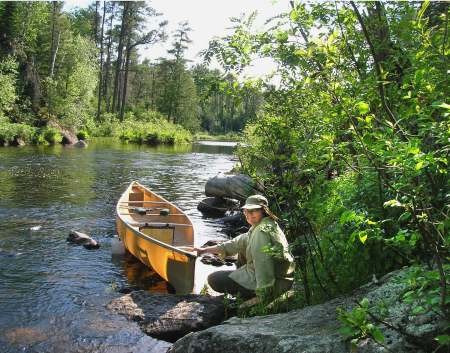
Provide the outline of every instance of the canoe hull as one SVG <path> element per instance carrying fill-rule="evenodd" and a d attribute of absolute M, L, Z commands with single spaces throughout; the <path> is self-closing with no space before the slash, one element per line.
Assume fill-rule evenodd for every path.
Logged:
<path fill-rule="evenodd" d="M 194 246 L 194 230 L 189 217 L 176 207 L 136 182 L 132 182 L 120 199 L 117 205 L 116 213 L 118 233 L 121 237 L 127 250 L 129 251 L 144 264 L 153 268 L 158 274 L 172 285 L 179 294 L 189 294 L 193 291 L 196 257 L 191 253 L 182 249 Z M 138 229 L 146 224 L 159 226 L 167 224 L 174 227 L 173 244 L 166 244 L 143 233 Z M 134 207 L 147 208 L 147 215 L 142 216 L 134 213 Z M 159 213 L 162 208 L 169 210 L 169 215 L 160 217 Z"/>

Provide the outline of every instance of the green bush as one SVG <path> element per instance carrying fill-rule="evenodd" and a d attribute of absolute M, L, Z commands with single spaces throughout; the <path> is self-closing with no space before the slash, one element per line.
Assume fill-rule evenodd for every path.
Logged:
<path fill-rule="evenodd" d="M 2 139 L 6 141 L 7 142 L 11 142 L 13 141 L 16 134 L 17 129 L 16 124 L 12 124 L 8 122 L 2 121 L 0 121 L 0 139 Z"/>
<path fill-rule="evenodd" d="M 89 137 L 89 135 L 87 131 L 85 130 L 81 130 L 77 132 L 76 135 L 79 140 L 87 140 Z"/>
<path fill-rule="evenodd" d="M 10 123 L 7 118 L 3 117 L 0 120 L 0 139 L 4 140 L 8 143 L 12 143 L 16 139 L 21 139 L 24 143 L 28 143 L 33 141 L 37 128 L 29 126 L 25 124 Z"/>
<path fill-rule="evenodd" d="M 57 129 L 52 127 L 46 126 L 37 129 L 33 139 L 35 143 L 40 144 L 52 144 L 61 143 L 63 139 L 63 137 Z"/>
<path fill-rule="evenodd" d="M 150 143 L 148 144 L 161 143 L 176 144 L 188 142 L 192 140 L 192 135 L 186 130 L 180 126 L 171 124 L 164 120 L 158 120 L 156 123 L 152 122 L 147 122 L 128 120 L 119 124 L 119 138 L 123 141 L 139 143 Z M 130 119 L 131 115 L 129 115 Z"/>
<path fill-rule="evenodd" d="M 44 131 L 44 137 L 47 142 L 55 144 L 57 143 L 61 143 L 63 139 L 63 137 L 57 129 L 52 127 L 46 127 Z"/>

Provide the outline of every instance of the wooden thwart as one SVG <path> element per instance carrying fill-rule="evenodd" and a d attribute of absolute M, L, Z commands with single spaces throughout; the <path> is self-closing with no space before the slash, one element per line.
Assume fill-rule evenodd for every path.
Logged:
<path fill-rule="evenodd" d="M 194 226 L 189 224 L 185 224 L 167 223 L 153 223 L 151 224 L 158 225 L 164 225 L 169 224 L 171 226 L 181 226 L 192 227 Z M 129 224 L 131 226 L 135 227 L 145 225 L 145 223 L 126 223 Z"/>
<path fill-rule="evenodd" d="M 169 205 L 171 204 L 167 202 L 151 201 L 120 201 L 120 203 L 125 203 L 123 204 L 129 203 L 127 204 L 140 203 L 145 203 L 162 204 Z"/>

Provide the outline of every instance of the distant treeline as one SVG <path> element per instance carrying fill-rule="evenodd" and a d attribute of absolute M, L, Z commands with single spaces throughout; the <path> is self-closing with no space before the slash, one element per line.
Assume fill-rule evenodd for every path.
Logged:
<path fill-rule="evenodd" d="M 238 104 L 226 93 L 232 90 L 246 89 L 238 84 L 235 76 L 210 69 L 203 65 L 188 67 L 189 61 L 184 55 L 190 43 L 188 22 L 181 22 L 171 39 L 165 31 L 166 21 L 159 21 L 163 16 L 142 1 L 120 2 L 112 1 L 94 2 L 86 8 L 76 8 L 70 12 L 64 11 L 64 3 L 58 1 L 48 2 L 2 1 L 0 6 L 0 118 L 3 126 L 0 130 L 0 138 L 4 140 L 15 138 L 40 140 L 43 134 L 35 135 L 38 130 L 31 128 L 43 128 L 50 120 L 65 128 L 100 135 L 111 133 L 110 127 L 115 126 L 113 134 L 120 134 L 122 129 L 116 126 L 127 120 L 145 123 L 151 122 L 157 125 L 163 120 L 178 125 L 189 133 L 205 132 L 223 134 L 242 131 L 246 124 L 248 117 L 262 106 L 263 100 L 259 92 L 249 91 L 246 99 Z M 138 48 L 172 40 L 172 46 L 168 53 L 169 59 L 163 58 L 152 61 L 140 57 Z M 223 86 L 211 94 L 209 85 L 204 82 L 220 79 Z"/>

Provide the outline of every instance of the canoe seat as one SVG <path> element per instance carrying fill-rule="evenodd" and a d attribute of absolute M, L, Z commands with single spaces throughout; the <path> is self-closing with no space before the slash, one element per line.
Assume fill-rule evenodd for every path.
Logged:
<path fill-rule="evenodd" d="M 144 226 L 139 227 L 139 231 L 148 236 L 154 239 L 169 245 L 173 246 L 174 242 L 174 231 L 175 227 L 173 226 L 166 225 L 160 226 L 150 225 L 149 226 L 147 222 Z"/>

